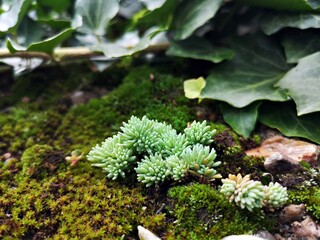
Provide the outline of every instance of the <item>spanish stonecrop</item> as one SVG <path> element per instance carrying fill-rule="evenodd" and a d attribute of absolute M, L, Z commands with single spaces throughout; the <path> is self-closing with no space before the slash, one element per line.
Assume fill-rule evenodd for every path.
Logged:
<path fill-rule="evenodd" d="M 97 145 L 88 153 L 87 158 L 89 161 L 93 162 L 93 166 L 104 168 L 102 169 L 107 172 L 107 177 L 113 180 L 117 179 L 120 175 L 123 179 L 125 176 L 125 172 L 130 169 L 130 164 L 135 161 L 136 157 L 132 155 L 132 150 L 123 146 L 121 136 L 117 135 L 113 137 L 107 138 L 101 145 Z"/>
<path fill-rule="evenodd" d="M 206 121 L 203 121 L 202 123 L 194 121 L 192 123 L 188 125 L 188 126 L 184 131 L 186 135 L 186 137 L 190 145 L 197 144 L 197 143 L 201 144 L 208 145 L 214 141 L 212 139 L 216 132 L 216 130 L 214 130 L 212 131 L 208 125 L 207 127 Z"/>
<path fill-rule="evenodd" d="M 228 198 L 229 202 L 234 202 L 243 209 L 245 208 L 251 211 L 255 208 L 260 208 L 264 206 L 270 209 L 278 208 L 284 205 L 288 198 L 286 189 L 277 183 L 270 183 L 269 186 L 263 186 L 261 182 L 257 181 L 250 180 L 250 175 L 246 175 L 245 177 L 242 177 L 241 174 L 235 175 L 229 174 L 229 177 L 226 179 L 222 179 L 223 186 L 222 184 L 220 191 Z"/>
<path fill-rule="evenodd" d="M 288 196 L 287 189 L 276 182 L 276 183 L 271 182 L 268 186 L 265 186 L 265 196 L 264 198 L 263 205 L 269 208 L 269 209 L 278 208 L 282 206 L 287 202 L 288 198 Z"/>
<path fill-rule="evenodd" d="M 170 170 L 169 170 L 166 162 L 159 153 L 154 155 L 146 156 L 142 161 L 138 163 L 138 167 L 134 168 L 137 173 L 138 182 L 139 181 L 145 184 L 146 184 L 146 188 L 154 184 L 158 184 L 164 182 L 166 179 L 170 174 Z"/>
<path fill-rule="evenodd" d="M 123 145 L 128 148 L 131 149 L 139 154 L 151 154 L 155 152 L 155 148 L 157 147 L 159 138 L 156 129 L 156 121 L 150 120 L 145 116 L 141 119 L 134 116 L 132 116 L 127 123 L 123 123 L 123 127 L 121 127 L 122 132 L 120 133 L 123 138 Z"/>
<path fill-rule="evenodd" d="M 182 154 L 181 157 L 186 164 L 187 168 L 187 171 L 192 174 L 198 176 L 207 180 L 213 180 L 217 178 L 221 178 L 221 174 L 217 174 L 217 172 L 214 168 L 219 166 L 221 163 L 220 161 L 214 162 L 215 159 L 217 155 L 215 151 L 212 147 L 211 151 L 209 146 L 204 146 L 200 144 L 195 144 L 197 145 L 187 147 Z"/>
<path fill-rule="evenodd" d="M 190 126 L 185 129 L 185 133 L 178 133 L 170 125 L 149 119 L 145 116 L 140 119 L 133 115 L 126 124 L 124 122 L 120 132 L 112 138 L 108 138 L 100 145 L 95 146 L 89 153 L 87 157 L 89 161 L 93 162 L 93 166 L 102 167 L 107 173 L 109 178 L 116 179 L 119 177 L 125 177 L 125 173 L 133 168 L 133 163 L 140 159 L 136 168 L 134 168 L 137 173 L 138 181 L 142 182 L 148 187 L 154 184 L 159 184 L 170 178 L 174 180 L 180 180 L 188 174 L 193 174 L 205 180 L 212 180 L 221 177 L 214 168 L 220 165 L 220 162 L 214 162 L 216 155 L 215 150 L 201 144 L 210 144 L 215 131 L 210 129 L 205 122 L 201 123 L 193 122 Z"/>

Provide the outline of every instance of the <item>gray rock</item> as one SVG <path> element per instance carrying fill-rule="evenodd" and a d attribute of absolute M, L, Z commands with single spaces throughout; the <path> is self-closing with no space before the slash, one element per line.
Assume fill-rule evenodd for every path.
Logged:
<path fill-rule="evenodd" d="M 264 168 L 269 172 L 273 174 L 281 174 L 297 172 L 302 169 L 301 168 L 300 163 L 296 161 L 289 157 L 282 154 L 278 152 L 276 152 L 267 157 L 264 163 Z"/>

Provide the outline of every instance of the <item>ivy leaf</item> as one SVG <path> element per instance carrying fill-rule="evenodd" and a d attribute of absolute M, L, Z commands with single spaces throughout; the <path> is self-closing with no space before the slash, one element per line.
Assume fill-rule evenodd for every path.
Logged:
<path fill-rule="evenodd" d="M 70 4 L 70 0 L 53 0 L 55 1 L 49 0 L 37 0 L 37 3 L 40 5 L 56 11 L 61 12 L 67 10 Z"/>
<path fill-rule="evenodd" d="M 186 80 L 184 82 L 184 88 L 185 96 L 190 99 L 194 99 L 199 98 L 202 90 L 205 87 L 206 83 L 202 76 L 196 79 L 192 79 Z"/>
<path fill-rule="evenodd" d="M 176 40 L 181 40 L 186 38 L 190 36 L 196 29 L 200 27 L 215 15 L 219 8 L 223 0 L 200 0 L 196 1 L 192 0 L 184 0 L 178 6 L 172 20 L 171 29 L 173 33 L 173 38 Z"/>
<path fill-rule="evenodd" d="M 314 53 L 318 51 L 320 51 L 320 41 L 318 33 L 312 30 L 303 30 L 305 31 L 297 30 L 293 30 L 295 31 L 286 32 L 283 37 L 282 42 L 282 44 L 285 50 L 287 61 L 289 63 L 296 63 L 302 58 L 306 56 Z"/>
<path fill-rule="evenodd" d="M 303 11 L 309 11 L 315 9 L 319 7 L 319 0 L 267 0 L 269 1 L 263 0 L 236 0 L 236 1 L 251 5 L 279 10 Z"/>
<path fill-rule="evenodd" d="M 106 34 L 106 29 L 110 20 L 115 17 L 119 10 L 119 4 L 117 0 L 77 0 L 75 4 L 75 18 L 72 25 L 77 24 L 80 17 L 82 20 L 82 25 L 76 30 L 79 32 L 88 34 L 92 34 L 102 36 Z"/>
<path fill-rule="evenodd" d="M 300 137 L 305 138 L 320 144 L 320 129 L 319 125 L 320 119 L 320 113 L 313 113 L 298 117 L 293 103 L 280 103 L 272 104 L 265 104 L 260 108 L 259 121 L 268 126 L 272 128 L 275 128 L 285 135 L 291 137 Z"/>
<path fill-rule="evenodd" d="M 150 44 L 151 39 L 158 33 L 162 31 L 158 30 L 155 30 L 155 28 L 153 28 L 148 30 L 140 40 L 138 44 L 132 47 L 128 47 L 124 46 L 121 44 L 116 42 L 114 43 L 106 43 L 98 44 L 90 48 L 94 51 L 102 52 L 107 58 L 115 58 L 132 55 L 133 54 L 142 50 L 148 47 Z"/>
<path fill-rule="evenodd" d="M 289 27 L 303 29 L 316 28 L 320 28 L 320 14 L 302 13 L 290 13 L 276 12 L 272 12 L 270 13 L 264 14 L 264 15 L 261 20 L 261 27 L 264 32 L 269 35 L 273 34 L 286 27 Z"/>
<path fill-rule="evenodd" d="M 288 66 L 283 55 L 282 49 L 267 37 L 263 35 L 251 35 L 234 40 L 232 44 L 236 56 L 230 61 L 223 63 L 216 67 L 206 80 L 206 85 L 201 94 L 201 98 L 208 98 L 223 101 L 228 103 L 234 107 L 239 108 L 244 107 L 258 100 L 284 101 L 288 100 L 281 89 L 274 88 L 274 86 L 287 70 Z"/>
<path fill-rule="evenodd" d="M 193 36 L 187 39 L 179 41 L 171 41 L 170 47 L 166 53 L 169 55 L 189 58 L 206 60 L 211 61 L 215 63 L 218 63 L 222 61 L 227 59 L 231 59 L 234 55 L 233 51 L 229 49 L 221 47 L 215 47 L 211 45 L 208 41 L 203 38 Z"/>
<path fill-rule="evenodd" d="M 277 84 L 277 86 L 288 90 L 288 94 L 292 97 L 295 102 L 297 106 L 297 111 L 299 116 L 308 113 L 320 111 L 320 93 L 319 95 L 320 83 L 319 79 L 320 71 L 319 65 L 320 57 L 320 52 L 318 52 L 313 54 L 299 60 L 297 66 L 290 70 Z"/>
<path fill-rule="evenodd" d="M 20 51 L 30 51 L 45 52 L 49 54 L 52 54 L 53 50 L 66 39 L 70 37 L 74 30 L 73 28 L 69 28 L 56 35 L 44 40 L 39 42 L 35 42 L 31 44 L 27 47 L 23 47 L 18 45 L 15 43 L 10 39 L 7 40 L 7 47 L 11 53 L 14 53 Z"/>
<path fill-rule="evenodd" d="M 225 103 L 222 103 L 220 108 L 224 119 L 233 129 L 238 134 L 244 136 L 242 137 L 248 138 L 253 130 L 254 130 L 258 117 L 258 111 L 260 104 L 261 103 L 254 103 L 244 108 L 235 108 Z"/>
<path fill-rule="evenodd" d="M 146 6 L 148 10 L 152 11 L 160 7 L 164 4 L 165 0 L 140 0 L 140 2 L 141 2 Z"/>
<path fill-rule="evenodd" d="M 320 7 L 320 1 L 318 0 L 306 0 L 307 4 L 314 9 L 316 9 Z"/>
<path fill-rule="evenodd" d="M 12 33 L 16 32 L 16 31 L 19 26 L 19 25 L 27 11 L 29 6 L 32 1 L 33 0 L 16 0 L 8 11 L 1 14 L 0 17 L 0 32 L 7 32 Z"/>

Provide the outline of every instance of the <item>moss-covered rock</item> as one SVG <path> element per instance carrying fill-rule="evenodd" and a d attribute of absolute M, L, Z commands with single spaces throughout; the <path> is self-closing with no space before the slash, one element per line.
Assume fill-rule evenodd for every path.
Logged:
<path fill-rule="evenodd" d="M 168 195 L 171 199 L 168 211 L 172 215 L 174 219 L 169 228 L 166 234 L 166 239 L 221 239 L 225 236 L 235 234 L 250 234 L 263 229 L 271 230 L 275 223 L 275 219 L 269 218 L 264 218 L 260 211 L 250 212 L 237 208 L 226 200 L 226 198 L 217 190 L 208 185 L 200 184 L 197 183 L 186 186 L 180 186 L 169 189 Z"/>

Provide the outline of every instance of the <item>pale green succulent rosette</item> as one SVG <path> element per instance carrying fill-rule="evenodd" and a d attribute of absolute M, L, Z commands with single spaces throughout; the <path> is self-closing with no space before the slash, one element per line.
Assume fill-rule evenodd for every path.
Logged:
<path fill-rule="evenodd" d="M 215 135 L 216 131 L 217 130 L 211 130 L 209 125 L 208 127 L 206 121 L 203 121 L 202 123 L 194 121 L 184 130 L 188 142 L 189 142 L 190 145 L 199 144 L 209 145 L 209 144 L 213 142 L 212 137 Z"/>
<path fill-rule="evenodd" d="M 150 187 L 151 185 L 158 184 L 164 182 L 169 175 L 170 174 L 170 170 L 169 170 L 166 162 L 159 153 L 154 155 L 146 156 L 142 161 L 138 163 L 138 166 L 134 169 L 137 173 L 137 177 L 138 181 L 143 183 L 146 184 L 146 187 Z"/>
<path fill-rule="evenodd" d="M 255 208 L 261 208 L 264 196 L 264 188 L 261 182 L 251 180 L 242 184 L 236 191 L 236 195 L 234 200 L 236 204 L 242 208 L 242 209 L 246 208 L 250 211 L 252 211 L 254 207 Z"/>
<path fill-rule="evenodd" d="M 175 155 L 173 155 L 166 158 L 166 160 L 167 164 L 170 171 L 170 175 L 174 181 L 175 180 L 178 181 L 185 177 L 187 171 L 187 167 L 185 162 L 182 159 Z"/>
<path fill-rule="evenodd" d="M 186 138 L 184 134 L 179 134 L 174 130 L 170 130 L 172 131 L 167 131 L 161 134 L 159 141 L 159 147 L 158 145 L 159 151 L 157 151 L 163 155 L 161 156 L 167 157 L 173 155 L 175 155 L 180 156 L 188 144 L 187 143 Z"/>
<path fill-rule="evenodd" d="M 129 168 L 132 162 L 134 162 L 136 158 L 132 154 L 132 150 L 124 147 L 122 144 L 121 138 L 118 134 L 116 136 L 108 138 L 100 145 L 96 145 L 88 154 L 87 159 L 94 164 L 91 165 L 102 168 L 107 172 L 107 177 L 116 180 L 120 175 L 123 179 L 125 177 L 125 173 Z"/>
<path fill-rule="evenodd" d="M 158 144 L 158 134 L 155 127 L 156 123 L 155 121 L 149 120 L 145 115 L 142 119 L 132 116 L 127 123 L 123 123 L 123 127 L 121 127 L 122 132 L 120 133 L 123 139 L 123 145 L 128 148 L 132 149 L 139 154 L 147 153 L 149 154 L 153 154 Z"/>
<path fill-rule="evenodd" d="M 288 196 L 287 189 L 276 182 L 276 183 L 271 182 L 268 186 L 265 187 L 265 195 L 263 203 L 264 205 L 265 206 L 271 209 L 282 207 L 287 201 L 288 200 Z"/>
<path fill-rule="evenodd" d="M 214 168 L 220 165 L 222 163 L 219 161 L 215 162 L 216 154 L 215 150 L 212 147 L 211 151 L 209 146 L 204 146 L 200 144 L 197 144 L 191 147 L 187 147 L 182 154 L 181 157 L 184 161 L 186 164 L 188 172 L 195 175 L 208 180 L 213 180 L 221 177 Z"/>

